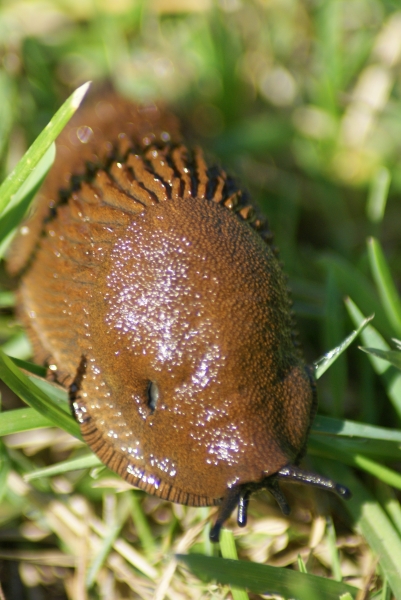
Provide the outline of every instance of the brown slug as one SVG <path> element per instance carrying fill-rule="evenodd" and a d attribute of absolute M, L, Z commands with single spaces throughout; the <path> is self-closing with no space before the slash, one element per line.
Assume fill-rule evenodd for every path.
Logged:
<path fill-rule="evenodd" d="M 303 455 L 317 403 L 312 369 L 305 365 L 294 335 L 294 326 L 286 283 L 265 223 L 256 217 L 246 195 L 220 167 L 208 166 L 199 147 L 191 151 L 184 146 L 176 117 L 152 105 L 140 107 L 109 93 L 81 108 L 58 139 L 56 161 L 37 200 L 33 215 L 21 226 L 7 263 L 11 273 L 20 274 L 19 313 L 32 342 L 36 360 L 47 364 L 61 383 L 69 388 L 72 409 L 85 441 L 104 463 L 133 485 L 170 501 L 196 506 L 221 505 L 210 539 L 218 541 L 220 528 L 237 504 L 239 525 L 245 525 L 249 494 L 261 488 L 269 489 L 285 514 L 290 510 L 278 484 L 280 480 L 304 482 L 333 490 L 346 499 L 350 494 L 347 488 L 297 467 Z"/>

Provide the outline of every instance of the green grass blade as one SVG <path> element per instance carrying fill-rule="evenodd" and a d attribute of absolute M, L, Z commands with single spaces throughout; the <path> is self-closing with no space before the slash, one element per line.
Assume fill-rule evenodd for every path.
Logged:
<path fill-rule="evenodd" d="M 384 215 L 391 179 L 390 171 L 384 167 L 380 167 L 373 180 L 368 198 L 366 210 L 369 220 L 373 223 L 380 223 L 382 220 Z"/>
<path fill-rule="evenodd" d="M 61 409 L 67 414 L 71 417 L 71 412 L 70 407 L 68 401 L 68 393 L 66 389 L 61 387 L 56 384 L 49 381 L 41 378 L 34 375 L 28 375 L 29 380 L 46 395 L 52 403 L 56 405 Z"/>
<path fill-rule="evenodd" d="M 77 89 L 64 103 L 41 133 L 33 143 L 19 162 L 15 168 L 8 176 L 0 187 L 0 215 L 4 210 L 22 185 L 31 173 L 50 146 L 55 140 L 66 124 L 79 106 L 91 83 L 89 81 Z"/>
<path fill-rule="evenodd" d="M 331 403 L 330 406 L 330 413 L 334 416 L 338 417 L 342 415 L 344 411 L 344 401 L 347 382 L 347 366 L 346 357 L 342 355 L 347 345 L 340 341 L 345 338 L 346 332 L 344 329 L 344 309 L 334 273 L 330 268 L 327 277 L 325 306 L 324 331 L 324 340 L 326 348 L 332 348 L 340 342 L 340 349 L 337 347 L 338 352 L 329 352 L 332 360 L 322 364 L 318 374 L 319 378 L 323 369 L 327 370 L 329 364 L 331 368 L 328 374 Z M 350 343 L 355 338 L 351 338 Z"/>
<path fill-rule="evenodd" d="M 395 334 L 389 323 L 384 309 L 378 297 L 375 289 L 370 279 L 361 273 L 362 272 L 345 259 L 337 255 L 329 255 L 323 256 L 318 262 L 327 269 L 331 269 L 335 275 L 338 286 L 343 296 L 351 297 L 360 308 L 364 314 L 375 314 L 375 326 L 381 333 L 389 338 Z"/>
<path fill-rule="evenodd" d="M 96 455 L 91 453 L 81 457 L 63 461 L 51 466 L 34 470 L 23 476 L 27 482 L 28 481 L 45 477 L 50 477 L 78 470 L 95 468 L 103 465 Z"/>
<path fill-rule="evenodd" d="M 299 553 L 297 558 L 298 568 L 300 572 L 305 574 L 307 573 L 307 569 L 304 561 L 301 555 Z"/>
<path fill-rule="evenodd" d="M 337 450 L 350 456 L 357 455 L 363 455 L 375 460 L 401 461 L 401 430 L 389 429 L 371 426 L 350 421 L 344 421 L 321 416 L 317 416 L 312 426 L 312 430 L 309 438 L 310 448 L 313 449 L 315 443 L 322 442 L 328 446 L 334 457 Z"/>
<path fill-rule="evenodd" d="M 223 558 L 229 559 L 238 560 L 237 549 L 236 551 L 235 541 L 234 537 L 231 531 L 223 528 L 221 532 L 220 543 L 220 547 Z M 231 587 L 231 592 L 234 600 L 249 600 L 248 594 L 244 589 L 240 589 L 235 586 Z"/>
<path fill-rule="evenodd" d="M 19 367 L 39 377 L 46 377 L 47 368 L 40 365 L 16 358 L 12 357 L 10 357 L 14 363 L 15 364 Z"/>
<path fill-rule="evenodd" d="M 94 584 L 99 571 L 107 559 L 108 556 L 119 535 L 122 528 L 129 516 L 131 507 L 130 494 L 125 493 L 120 495 L 118 499 L 118 506 L 116 512 L 116 522 L 111 526 L 99 545 L 99 548 L 90 565 L 86 577 L 86 587 L 91 588 Z"/>
<path fill-rule="evenodd" d="M 395 493 L 390 486 L 388 486 L 382 482 L 378 481 L 376 485 L 377 495 L 381 503 L 397 530 L 399 535 L 401 536 L 401 506 L 399 501 Z"/>
<path fill-rule="evenodd" d="M 134 490 L 131 494 L 131 516 L 135 529 L 137 535 L 144 550 L 150 559 L 154 555 L 156 548 L 155 539 L 145 513 L 141 502 L 140 501 L 140 494 L 139 490 Z"/>
<path fill-rule="evenodd" d="M 41 159 L 14 196 L 8 205 L 0 219 L 0 255 L 4 256 L 9 243 L 2 243 L 12 239 L 10 235 L 20 222 L 24 216 L 30 204 L 40 187 L 48 171 L 54 162 L 55 154 L 55 145 L 53 142 Z"/>
<path fill-rule="evenodd" d="M 372 274 L 385 311 L 389 321 L 392 325 L 397 335 L 401 335 L 401 302 L 382 249 L 380 243 L 374 238 L 368 239 L 368 253 Z"/>
<path fill-rule="evenodd" d="M 342 581 L 341 564 L 339 553 L 337 546 L 337 539 L 335 530 L 332 518 L 329 516 L 326 520 L 326 527 L 328 547 L 331 559 L 332 570 L 335 581 Z"/>
<path fill-rule="evenodd" d="M 56 426 L 60 427 L 75 437 L 81 439 L 78 425 L 71 416 L 70 416 L 48 396 L 42 390 L 33 380 L 22 372 L 13 362 L 10 358 L 0 351 L 0 377 L 10 388 L 15 393 L 28 404 L 49 420 Z"/>
<path fill-rule="evenodd" d="M 351 515 L 357 528 L 366 539 L 373 551 L 378 557 L 385 576 L 388 580 L 396 600 L 401 600 L 401 571 L 400 567 L 401 547 L 401 539 L 380 505 L 370 493 L 352 473 L 349 469 L 337 461 L 326 461 L 321 463 L 321 468 L 325 468 L 325 473 L 347 486 L 352 491 L 353 497 L 343 505 Z"/>
<path fill-rule="evenodd" d="M 363 330 L 374 317 L 374 314 L 369 317 L 364 319 L 358 324 L 358 328 L 351 333 L 344 341 L 335 348 L 328 352 L 314 363 L 316 379 L 319 379 L 323 374 L 337 359 L 350 345 L 354 340 Z"/>
<path fill-rule="evenodd" d="M 380 375 L 383 380 L 388 396 L 392 403 L 401 420 L 401 374 L 398 369 L 388 365 L 381 359 L 369 353 L 368 357 L 376 373 Z M 376 329 L 369 324 L 361 334 L 362 339 L 365 346 L 375 348 L 386 351 L 390 351 L 390 347 Z M 349 314 L 354 323 L 360 323 L 364 316 L 356 305 L 351 299 L 347 299 L 346 306 Z"/>
<path fill-rule="evenodd" d="M 320 415 L 317 415 L 312 426 L 312 433 L 317 434 L 343 436 L 353 438 L 363 438 L 367 440 L 391 441 L 397 444 L 401 444 L 401 431 L 396 429 L 384 428 L 348 420 L 337 419 Z"/>
<path fill-rule="evenodd" d="M 3 501 L 3 500 L 7 493 L 8 489 L 8 477 L 10 470 L 10 462 L 8 454 L 4 444 L 0 440 L 0 505 Z"/>
<path fill-rule="evenodd" d="M 25 333 L 21 331 L 11 337 L 1 346 L 1 350 L 6 354 L 12 357 L 15 357 L 22 360 L 30 358 L 32 355 L 32 349 L 29 341 Z"/>
<path fill-rule="evenodd" d="M 273 567 L 255 563 L 206 556 L 195 554 L 177 555 L 177 559 L 185 564 L 201 579 L 209 581 L 216 580 L 222 584 L 227 584 L 248 589 L 249 591 L 261 594 L 270 594 L 274 593 L 282 596 L 286 599 L 305 600 L 338 600 L 340 595 L 349 592 L 354 599 L 358 589 L 344 583 L 308 574 L 301 573 L 287 569 Z"/>
<path fill-rule="evenodd" d="M 373 348 L 360 347 L 360 350 L 377 357 L 382 359 L 399 369 L 401 369 L 401 351 L 390 351 L 392 350 L 387 351 Z"/>
<path fill-rule="evenodd" d="M 13 292 L 9 291 L 1 291 L 0 294 L 0 308 L 9 308 L 14 306 L 15 302 L 15 296 Z"/>
<path fill-rule="evenodd" d="M 352 457 L 362 455 L 374 461 L 401 461 L 401 447 L 399 442 L 392 442 L 377 440 L 347 438 L 336 436 L 320 436 L 315 434 L 311 434 L 309 440 L 309 447 L 310 451 L 314 450 L 318 452 L 322 451 L 322 443 L 326 450 L 325 455 L 332 457 L 336 456 L 337 451 L 344 456 L 343 462 L 350 464 L 355 464 L 347 462 L 347 457 Z"/>
<path fill-rule="evenodd" d="M 323 440 L 309 439 L 308 450 L 310 454 L 321 456 L 328 458 L 341 460 L 344 464 L 361 469 L 393 487 L 401 490 L 401 474 L 364 455 L 350 452 L 345 450 L 338 444 L 330 444 Z"/>
<path fill-rule="evenodd" d="M 32 408 L 28 407 L 8 411 L 0 413 L 0 437 L 6 435 L 39 428 L 53 426 L 53 422 L 42 415 Z"/>

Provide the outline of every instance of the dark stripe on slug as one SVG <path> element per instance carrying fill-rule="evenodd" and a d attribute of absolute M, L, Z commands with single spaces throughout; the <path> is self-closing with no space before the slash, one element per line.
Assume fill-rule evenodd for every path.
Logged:
<path fill-rule="evenodd" d="M 125 167 L 127 173 L 127 177 L 131 179 L 130 194 L 134 199 L 142 203 L 146 207 L 153 206 L 159 202 L 157 194 L 150 190 L 145 186 L 143 182 L 137 180 L 134 173 L 132 168 L 127 164 Z"/>
<path fill-rule="evenodd" d="M 165 159 L 172 170 L 174 174 L 172 194 L 172 198 L 178 200 L 186 195 L 191 195 L 191 191 L 190 178 L 184 170 L 184 164 L 182 156 L 177 161 L 177 153 L 183 155 L 186 149 L 183 147 L 171 147 L 166 148 Z M 186 181 L 187 177 L 189 182 L 189 188 L 187 185 Z M 186 154 L 184 157 L 186 166 Z M 186 187 L 188 187 L 188 191 L 186 192 Z"/>
<path fill-rule="evenodd" d="M 87 443 L 96 443 L 97 440 L 103 444 L 103 442 L 99 433 L 97 429 L 96 428 L 92 428 L 89 432 L 84 432 L 84 426 L 86 425 L 87 421 L 83 421 L 85 422 L 81 424 L 81 431 L 84 438 Z"/>
<path fill-rule="evenodd" d="M 146 158 L 153 171 L 159 178 L 170 192 L 170 198 L 171 196 L 171 191 L 173 186 L 174 180 L 176 177 L 173 168 L 169 164 L 167 160 L 166 156 L 169 152 L 169 147 L 167 147 L 164 150 L 153 147 L 148 150 L 146 154 Z"/>
<path fill-rule="evenodd" d="M 217 187 L 218 181 L 218 177 L 220 174 L 220 170 L 217 165 L 213 165 L 207 169 L 207 176 L 208 180 L 207 181 L 205 197 L 209 200 L 213 200 Z"/>
<path fill-rule="evenodd" d="M 115 449 L 111 445 L 107 445 L 103 442 L 101 447 L 98 451 L 97 449 L 96 452 L 101 460 L 103 462 L 107 465 L 109 465 L 115 453 Z"/>
<path fill-rule="evenodd" d="M 168 484 L 164 484 L 163 491 L 163 498 L 169 501 L 172 493 L 172 486 Z"/>
<path fill-rule="evenodd" d="M 88 430 L 87 431 L 85 427 L 86 423 L 85 421 L 81 426 L 81 430 L 83 437 L 84 435 L 85 440 L 91 440 L 91 445 L 93 440 L 95 443 L 98 439 L 102 444 L 104 443 L 101 434 L 96 427 L 92 427 Z"/>
<path fill-rule="evenodd" d="M 169 153 L 171 157 L 171 163 L 176 172 L 180 182 L 180 196 L 183 197 L 193 196 L 192 191 L 192 184 L 189 165 L 188 164 L 188 149 L 184 146 L 180 145 L 172 149 L 171 153 Z"/>
<path fill-rule="evenodd" d="M 127 462 L 126 458 L 121 456 L 118 452 L 114 451 L 112 456 L 108 462 L 107 465 L 108 463 L 109 468 L 117 473 L 121 476 L 122 473 L 124 473 Z"/>
<path fill-rule="evenodd" d="M 149 171 L 143 158 L 138 155 L 130 154 L 127 160 L 127 165 L 132 169 L 135 179 L 144 186 L 144 188 L 154 195 L 156 201 L 161 202 L 168 199 L 166 187 L 160 179 L 154 177 L 154 173 Z"/>

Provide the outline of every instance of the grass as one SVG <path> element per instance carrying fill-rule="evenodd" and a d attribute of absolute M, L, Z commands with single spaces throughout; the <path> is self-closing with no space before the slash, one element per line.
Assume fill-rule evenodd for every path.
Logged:
<path fill-rule="evenodd" d="M 0 282 L 0 377 L 5 384 L 0 419 L 0 580 L 6 597 L 117 599 L 257 598 L 273 592 L 284 598 L 401 599 L 401 510 L 399 501 L 401 486 L 401 398 L 400 345 L 401 317 L 400 282 L 401 96 L 399 76 L 401 20 L 395 4 L 376 0 L 311 3 L 289 0 L 278 3 L 253 1 L 189 2 L 181 12 L 175 2 L 108 1 L 1 2 L 0 7 L 0 159 L 0 252 L 4 256 L 12 233 L 52 161 L 52 142 L 77 105 L 77 95 L 63 103 L 84 81 L 109 79 L 119 91 L 139 99 L 160 98 L 170 103 L 185 122 L 189 138 L 201 144 L 244 182 L 270 221 L 289 279 L 307 361 L 318 366 L 319 414 L 312 427 L 306 464 L 350 486 L 354 496 L 348 503 L 296 486 L 288 489 L 293 516 L 283 517 L 266 493 L 252 497 L 248 526 L 240 530 L 231 518 L 218 549 L 207 538 L 213 511 L 172 505 L 132 489 L 102 466 L 81 442 L 79 431 L 68 410 L 66 392 L 41 379 L 44 372 L 31 364 L 29 346 L 13 315 L 13 285 L 2 270 Z M 373 313 L 374 319 L 359 327 Z"/>

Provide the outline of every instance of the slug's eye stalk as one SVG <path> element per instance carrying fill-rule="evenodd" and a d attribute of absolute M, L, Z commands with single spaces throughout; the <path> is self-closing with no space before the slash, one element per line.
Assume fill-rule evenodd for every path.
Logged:
<path fill-rule="evenodd" d="M 238 507 L 237 522 L 238 526 L 243 527 L 247 524 L 247 510 L 251 493 L 264 488 L 268 490 L 275 499 L 284 515 L 290 515 L 290 508 L 282 491 L 279 486 L 279 481 L 302 483 L 331 491 L 346 500 L 350 499 L 352 495 L 350 491 L 347 487 L 337 483 L 330 479 L 314 473 L 308 472 L 294 466 L 286 466 L 273 475 L 267 477 L 258 483 L 250 483 L 232 487 L 228 490 L 226 495 L 222 500 L 216 521 L 210 532 L 210 538 L 212 542 L 218 542 L 221 528 L 236 506 Z"/>
<path fill-rule="evenodd" d="M 330 479 L 314 473 L 308 472 L 294 466 L 286 466 L 279 471 L 276 475 L 278 479 L 281 479 L 287 482 L 296 482 L 314 486 L 331 491 L 346 500 L 350 499 L 352 495 L 350 491 L 347 487 L 337 483 Z"/>

